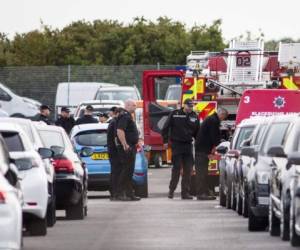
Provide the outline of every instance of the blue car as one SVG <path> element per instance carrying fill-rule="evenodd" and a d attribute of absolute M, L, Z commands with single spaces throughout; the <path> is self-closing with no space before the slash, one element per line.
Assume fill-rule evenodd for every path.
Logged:
<path fill-rule="evenodd" d="M 82 161 L 85 163 L 88 170 L 88 189 L 94 191 L 105 191 L 110 189 L 110 183 L 111 167 L 107 150 L 107 132 L 108 124 L 102 124 L 90 124 L 78 125 L 74 127 L 71 133 L 71 139 L 77 152 L 80 153 L 85 148 L 92 149 L 92 152 L 91 156 L 81 157 Z M 148 162 L 143 148 L 138 148 L 137 151 L 133 181 L 136 195 L 142 197 L 148 197 Z"/>

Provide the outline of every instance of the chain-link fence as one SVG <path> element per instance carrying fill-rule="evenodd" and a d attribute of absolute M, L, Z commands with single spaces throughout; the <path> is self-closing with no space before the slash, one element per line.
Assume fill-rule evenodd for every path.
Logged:
<path fill-rule="evenodd" d="M 51 106 L 54 106 L 56 91 L 58 83 L 63 82 L 99 82 L 116 83 L 120 85 L 126 85 L 130 86 L 135 85 L 141 90 L 141 86 L 142 74 L 144 70 L 159 69 L 175 69 L 175 65 L 139 65 L 117 66 L 78 66 L 69 65 L 65 66 L 34 66 L 12 67 L 6 67 L 0 68 L 0 82 L 7 86 L 19 95 L 29 97 Z"/>

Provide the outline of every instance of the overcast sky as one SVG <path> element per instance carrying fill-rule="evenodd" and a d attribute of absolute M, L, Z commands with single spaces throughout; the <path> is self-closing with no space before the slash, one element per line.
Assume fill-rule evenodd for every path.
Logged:
<path fill-rule="evenodd" d="M 11 38 L 16 32 L 20 33 L 40 28 L 40 20 L 54 28 L 61 28 L 73 21 L 84 19 L 90 21 L 97 19 L 115 19 L 127 23 L 132 21 L 133 17 L 140 16 L 153 20 L 160 16 L 167 16 L 186 23 L 188 28 L 195 24 L 211 24 L 213 20 L 222 18 L 223 22 L 222 28 L 224 38 L 228 40 L 241 34 L 248 30 L 257 34 L 260 28 L 265 34 L 266 39 L 287 37 L 300 38 L 300 0 L 223 0 L 192 0 L 188 1 L 180 0 L 1 0 L 0 9 L 1 9 L 0 20 L 0 32 L 7 33 Z"/>

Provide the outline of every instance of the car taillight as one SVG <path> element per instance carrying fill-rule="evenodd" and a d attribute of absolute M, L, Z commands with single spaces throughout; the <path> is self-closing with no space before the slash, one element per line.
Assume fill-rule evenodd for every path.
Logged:
<path fill-rule="evenodd" d="M 57 159 L 53 160 L 53 165 L 55 169 L 56 173 L 57 172 L 74 173 L 74 167 L 72 161 L 71 161 L 68 159 Z"/>
<path fill-rule="evenodd" d="M 4 204 L 6 200 L 5 197 L 5 195 L 3 191 L 0 191 L 0 204 Z"/>

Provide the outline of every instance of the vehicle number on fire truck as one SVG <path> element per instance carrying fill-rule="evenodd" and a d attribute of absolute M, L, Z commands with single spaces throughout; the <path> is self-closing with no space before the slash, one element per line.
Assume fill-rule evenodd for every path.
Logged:
<path fill-rule="evenodd" d="M 237 56 L 236 59 L 236 66 L 239 67 L 250 67 L 251 65 L 251 58 L 250 56 L 246 56 L 242 55 L 244 56 Z"/>
<path fill-rule="evenodd" d="M 245 104 L 249 104 L 250 102 L 250 96 L 245 96 L 244 98 L 244 102 Z"/>

